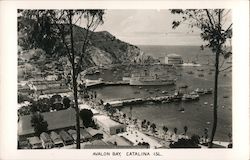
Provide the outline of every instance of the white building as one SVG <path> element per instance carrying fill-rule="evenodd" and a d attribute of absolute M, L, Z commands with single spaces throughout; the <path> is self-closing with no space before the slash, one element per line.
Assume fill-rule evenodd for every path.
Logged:
<path fill-rule="evenodd" d="M 126 126 L 125 124 L 121 124 L 112 120 L 108 117 L 104 115 L 97 115 L 93 116 L 93 119 L 97 125 L 99 125 L 100 128 L 105 132 L 111 135 L 114 135 L 119 133 L 127 131 L 126 130 Z"/>
<path fill-rule="evenodd" d="M 183 60 L 181 56 L 173 53 L 172 54 L 168 54 L 165 58 L 165 64 L 183 64 Z"/>

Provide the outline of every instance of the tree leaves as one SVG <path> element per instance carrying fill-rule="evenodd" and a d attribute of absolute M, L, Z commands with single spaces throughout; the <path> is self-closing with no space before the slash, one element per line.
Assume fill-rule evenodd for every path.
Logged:
<path fill-rule="evenodd" d="M 173 21 L 172 23 L 172 27 L 173 29 L 177 28 L 180 24 L 182 22 L 178 21 Z"/>
<path fill-rule="evenodd" d="M 43 132 L 47 131 L 48 129 L 48 123 L 44 120 L 43 116 L 39 113 L 36 113 L 32 115 L 31 119 L 31 123 L 32 127 L 34 127 L 35 134 L 38 136 Z"/>
<path fill-rule="evenodd" d="M 223 21 L 223 19 L 218 19 L 219 13 L 221 14 L 225 13 L 223 9 L 205 9 L 207 10 L 201 9 L 190 9 L 182 10 L 178 9 L 174 9 L 170 11 L 173 14 L 181 15 L 181 20 L 174 20 L 172 23 L 172 28 L 174 29 L 178 27 L 181 24 L 187 21 L 189 25 L 190 28 L 196 27 L 200 29 L 201 31 L 200 35 L 204 42 L 207 42 L 207 44 L 202 46 L 201 49 L 204 49 L 204 47 L 208 47 L 214 52 L 218 51 L 218 46 L 220 45 L 224 45 L 228 40 L 232 38 L 232 27 L 231 29 L 232 24 L 227 28 L 223 28 L 224 26 L 220 25 L 225 23 L 218 22 L 220 21 L 218 20 Z M 223 55 L 227 55 L 223 57 L 228 57 L 228 54 Z M 227 12 L 224 14 L 228 14 L 228 10 Z M 224 17 L 222 14 L 220 17 Z"/>

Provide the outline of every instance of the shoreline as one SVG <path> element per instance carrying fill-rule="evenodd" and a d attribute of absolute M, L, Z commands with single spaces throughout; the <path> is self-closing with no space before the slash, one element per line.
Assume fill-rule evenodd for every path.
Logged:
<path fill-rule="evenodd" d="M 189 133 L 189 132 L 186 134 L 183 133 L 175 134 L 173 131 L 169 130 L 165 133 L 164 134 L 163 128 L 164 127 L 157 124 L 156 125 L 156 132 L 152 132 L 152 130 L 148 128 L 149 129 L 142 129 L 140 125 L 143 120 L 136 118 L 135 116 L 123 118 L 122 115 L 125 114 L 121 111 L 119 111 L 119 120 L 112 118 L 109 114 L 108 116 L 108 112 L 101 109 L 100 105 L 96 104 L 96 102 L 92 101 L 90 101 L 86 103 L 90 108 L 98 110 L 99 113 L 109 117 L 111 119 L 124 124 L 125 121 L 125 123 L 129 129 L 134 129 L 152 138 L 165 147 L 171 149 L 169 146 L 170 143 L 182 138 L 186 139 L 190 139 L 192 134 L 193 135 L 196 133 Z M 214 142 L 214 144 L 219 145 L 223 144 L 222 146 L 226 147 L 227 148 L 225 145 L 231 143 L 227 141 L 219 140 L 215 139 Z M 209 139 L 206 140 L 201 136 L 197 134 L 196 135 L 200 136 L 200 144 L 198 144 L 204 148 L 207 148 L 207 146 L 202 145 L 202 141 L 204 143 L 209 141 Z M 137 123 L 135 123 L 135 119 L 136 119 Z"/>

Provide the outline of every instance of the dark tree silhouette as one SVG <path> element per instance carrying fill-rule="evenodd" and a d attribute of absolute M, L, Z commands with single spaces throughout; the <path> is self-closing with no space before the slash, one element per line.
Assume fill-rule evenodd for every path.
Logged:
<path fill-rule="evenodd" d="M 176 128 L 174 128 L 174 133 L 177 134 L 178 129 Z"/>
<path fill-rule="evenodd" d="M 152 131 L 155 132 L 156 130 L 155 131 L 156 127 L 156 126 L 153 122 L 150 127 L 151 129 L 152 127 Z"/>
<path fill-rule="evenodd" d="M 165 134 L 167 133 L 168 129 L 168 127 L 167 126 L 163 126 L 163 130 Z"/>
<path fill-rule="evenodd" d="M 126 114 L 123 114 L 123 118 L 125 119 L 126 118 Z"/>
<path fill-rule="evenodd" d="M 44 120 L 43 116 L 39 113 L 36 113 L 32 115 L 31 120 L 31 124 L 34 129 L 36 137 L 37 136 L 41 136 L 39 135 L 43 132 L 46 132 L 48 129 L 48 123 Z"/>
<path fill-rule="evenodd" d="M 150 126 L 151 122 L 150 124 L 150 121 L 147 121 L 147 125 Z"/>
<path fill-rule="evenodd" d="M 143 146 L 147 148 L 151 147 L 150 146 L 150 144 L 146 142 L 140 142 L 139 141 L 138 146 Z"/>
<path fill-rule="evenodd" d="M 52 104 L 55 103 L 60 102 L 62 99 L 61 95 L 55 94 L 57 95 L 53 95 L 50 99 Z"/>
<path fill-rule="evenodd" d="M 187 126 L 184 126 L 183 130 L 184 128 L 184 135 L 186 135 L 188 128 Z"/>
<path fill-rule="evenodd" d="M 114 113 L 116 113 L 116 109 L 114 107 L 110 107 L 108 111 L 113 118 Z"/>
<path fill-rule="evenodd" d="M 183 139 L 183 138 L 178 140 L 177 142 L 173 143 L 170 144 L 170 148 L 202 148 L 198 145 L 199 143 L 199 136 L 195 135 L 193 135 L 192 134 L 191 139 Z"/>
<path fill-rule="evenodd" d="M 84 109 L 80 111 L 80 116 L 82 120 L 84 127 L 87 127 L 85 128 L 89 127 L 93 127 L 94 125 L 94 123 L 92 119 L 93 115 L 92 111 L 88 109 Z"/>
<path fill-rule="evenodd" d="M 107 102 L 104 106 L 104 110 L 107 111 L 109 111 L 112 106 L 108 103 Z"/>
<path fill-rule="evenodd" d="M 65 108 L 69 108 L 70 107 L 70 103 L 71 101 L 68 97 L 64 97 L 63 100 L 63 104 Z"/>
<path fill-rule="evenodd" d="M 215 66 L 214 89 L 214 93 L 213 124 L 211 136 L 209 146 L 211 148 L 213 144 L 213 140 L 216 132 L 217 124 L 217 113 L 218 101 L 217 97 L 218 87 L 218 77 L 219 73 L 226 70 L 231 68 L 232 66 L 227 67 L 223 69 L 224 60 L 220 65 L 220 56 L 222 56 L 226 59 L 232 55 L 231 46 L 227 47 L 227 42 L 231 40 L 232 36 L 232 23 L 226 23 L 226 19 L 228 18 L 228 14 L 232 10 L 218 9 L 189 9 L 185 10 L 175 9 L 170 11 L 172 12 L 170 13 L 180 15 L 181 19 L 173 21 L 172 26 L 174 28 L 178 27 L 182 22 L 187 22 L 191 28 L 196 27 L 202 31 L 200 35 L 204 42 L 207 42 L 207 44 L 201 46 L 201 49 L 204 49 L 204 46 L 210 48 L 215 55 Z"/>

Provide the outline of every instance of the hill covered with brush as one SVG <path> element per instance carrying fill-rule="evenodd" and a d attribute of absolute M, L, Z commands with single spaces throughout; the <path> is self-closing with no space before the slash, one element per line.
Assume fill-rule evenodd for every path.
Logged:
<path fill-rule="evenodd" d="M 43 42 L 45 46 L 43 48 L 31 45 L 32 40 L 27 33 L 27 30 L 33 28 L 29 25 L 33 23 L 22 18 L 18 19 L 18 26 L 25 26 L 26 31 L 18 30 L 18 54 L 19 62 L 24 62 L 29 63 L 35 67 L 40 68 L 41 72 L 47 69 L 52 69 L 63 68 L 68 62 L 66 51 L 59 37 L 58 38 L 50 39 L 45 43 Z M 114 64 L 133 62 L 138 59 L 144 55 L 142 51 L 136 46 L 122 41 L 117 38 L 113 35 L 106 31 L 100 31 L 98 32 L 90 32 L 90 36 L 87 49 L 87 56 L 88 60 L 92 62 L 92 66 L 96 66 Z M 76 25 L 73 26 L 74 47 L 76 54 L 80 54 L 82 52 L 82 48 L 84 41 L 84 36 L 86 33 L 86 29 Z M 63 24 L 66 29 L 69 28 L 69 25 Z M 66 40 L 69 41 L 69 35 L 70 34 L 66 35 Z M 56 64 L 57 67 L 54 67 L 54 64 Z M 38 38 L 41 35 L 37 35 Z"/>

